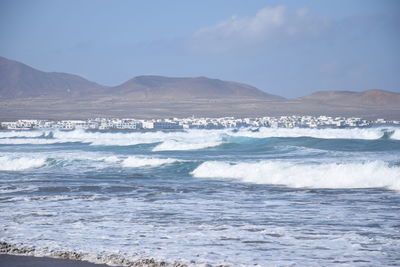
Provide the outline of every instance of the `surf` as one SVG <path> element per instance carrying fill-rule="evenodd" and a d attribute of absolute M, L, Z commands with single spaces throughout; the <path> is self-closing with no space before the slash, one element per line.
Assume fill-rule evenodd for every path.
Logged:
<path fill-rule="evenodd" d="M 0 132 L 0 145 L 43 145 L 69 143 L 80 143 L 87 144 L 91 146 L 134 146 L 144 144 L 154 144 L 153 151 L 176 151 L 205 149 L 218 146 L 229 143 L 243 143 L 243 138 L 252 139 L 285 138 L 299 138 L 306 137 L 322 139 L 342 139 L 377 140 L 381 139 L 400 140 L 400 129 L 397 127 L 375 128 L 354 128 L 332 129 L 292 128 L 273 128 L 261 127 L 256 129 L 250 128 L 209 130 L 193 129 L 174 131 L 149 131 L 105 132 L 80 130 L 64 131 L 60 130 L 44 131 L 40 130 L 36 131 L 20 131 Z"/>
<path fill-rule="evenodd" d="M 0 156 L 0 171 L 18 171 L 25 170 L 42 167 L 46 164 L 46 159 L 48 158 L 42 157 L 20 157 L 4 156 Z"/>
<path fill-rule="evenodd" d="M 229 178 L 242 182 L 260 184 L 281 185 L 296 188 L 330 188 L 334 189 L 347 188 L 386 188 L 394 190 L 400 190 L 400 167 L 395 165 L 391 167 L 388 163 L 381 161 L 377 161 L 350 163 L 337 163 L 305 164 L 281 161 L 238 162 L 212 161 L 205 161 L 190 173 L 194 178 L 216 178 L 220 179 Z"/>

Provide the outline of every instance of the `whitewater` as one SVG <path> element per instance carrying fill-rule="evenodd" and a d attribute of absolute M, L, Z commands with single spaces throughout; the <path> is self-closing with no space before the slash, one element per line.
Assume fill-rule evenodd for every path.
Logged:
<path fill-rule="evenodd" d="M 288 128 L 250 128 L 207 130 L 135 131 L 36 130 L 28 131 L 0 131 L 0 245 L 14 248 L 13 253 L 41 256 L 76 255 L 87 261 L 117 265 L 133 263 L 143 259 L 153 259 L 158 262 L 181 263 L 191 266 L 215 266 L 223 264 L 234 266 L 356 266 L 397 265 L 400 260 L 400 127 L 383 127 L 330 129 Z"/>

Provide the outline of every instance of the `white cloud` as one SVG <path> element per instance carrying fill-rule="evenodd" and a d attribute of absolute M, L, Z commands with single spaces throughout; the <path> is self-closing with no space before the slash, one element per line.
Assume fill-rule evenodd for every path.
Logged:
<path fill-rule="evenodd" d="M 307 8 L 301 8 L 292 13 L 288 12 L 285 6 L 278 6 L 274 7 L 266 7 L 258 11 L 254 16 L 248 17 L 233 16 L 212 26 L 200 29 L 191 36 L 190 43 L 192 49 L 199 50 L 211 50 L 218 51 L 252 45 L 273 43 L 290 40 L 296 38 L 308 37 L 318 35 L 329 23 L 329 21 L 312 15 Z"/>

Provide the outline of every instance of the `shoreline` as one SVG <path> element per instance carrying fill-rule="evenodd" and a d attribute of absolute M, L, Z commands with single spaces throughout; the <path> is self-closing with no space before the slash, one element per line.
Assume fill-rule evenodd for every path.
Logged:
<path fill-rule="evenodd" d="M 41 251 L 41 253 L 35 255 L 35 249 L 30 247 L 21 247 L 2 241 L 4 242 L 0 242 L 0 267 L 51 267 L 56 266 L 67 267 L 71 266 L 76 267 L 101 267 L 116 266 L 155 267 L 187 267 L 187 264 L 175 261 L 176 262 L 168 262 L 151 258 L 146 258 L 131 260 L 125 258 L 118 255 L 105 255 L 105 257 L 93 256 L 88 254 L 69 251 L 56 251 L 48 252 Z"/>
<path fill-rule="evenodd" d="M 56 266 L 59 267 L 111 267 L 109 266 L 118 267 L 170 267 L 188 267 L 188 265 L 181 263 L 176 262 L 172 264 L 162 261 L 157 261 L 151 258 L 149 259 L 145 259 L 137 260 L 133 262 L 127 261 L 122 260 L 121 265 L 114 262 L 109 263 L 111 264 L 99 263 L 95 263 L 84 260 L 76 259 L 52 257 L 50 256 L 38 256 L 22 254 L 4 254 L 0 253 L 0 267 L 52 267 Z M 227 267 L 229 266 L 223 265 L 218 265 L 218 267 Z"/>
<path fill-rule="evenodd" d="M 109 265 L 91 263 L 86 261 L 66 259 L 55 258 L 45 257 L 39 257 L 24 255 L 0 254 L 0 267 L 6 266 L 13 267 L 51 267 L 55 266 L 60 267 L 109 267 Z"/>

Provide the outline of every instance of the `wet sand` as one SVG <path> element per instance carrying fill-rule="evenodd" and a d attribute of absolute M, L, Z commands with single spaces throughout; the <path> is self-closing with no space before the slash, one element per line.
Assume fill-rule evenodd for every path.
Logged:
<path fill-rule="evenodd" d="M 108 267 L 108 265 L 100 264 L 95 264 L 87 262 L 81 261 L 63 259 L 47 258 L 42 257 L 24 256 L 8 255 L 4 254 L 0 254 L 0 267 L 55 267 L 53 266 L 62 267 Z"/>

